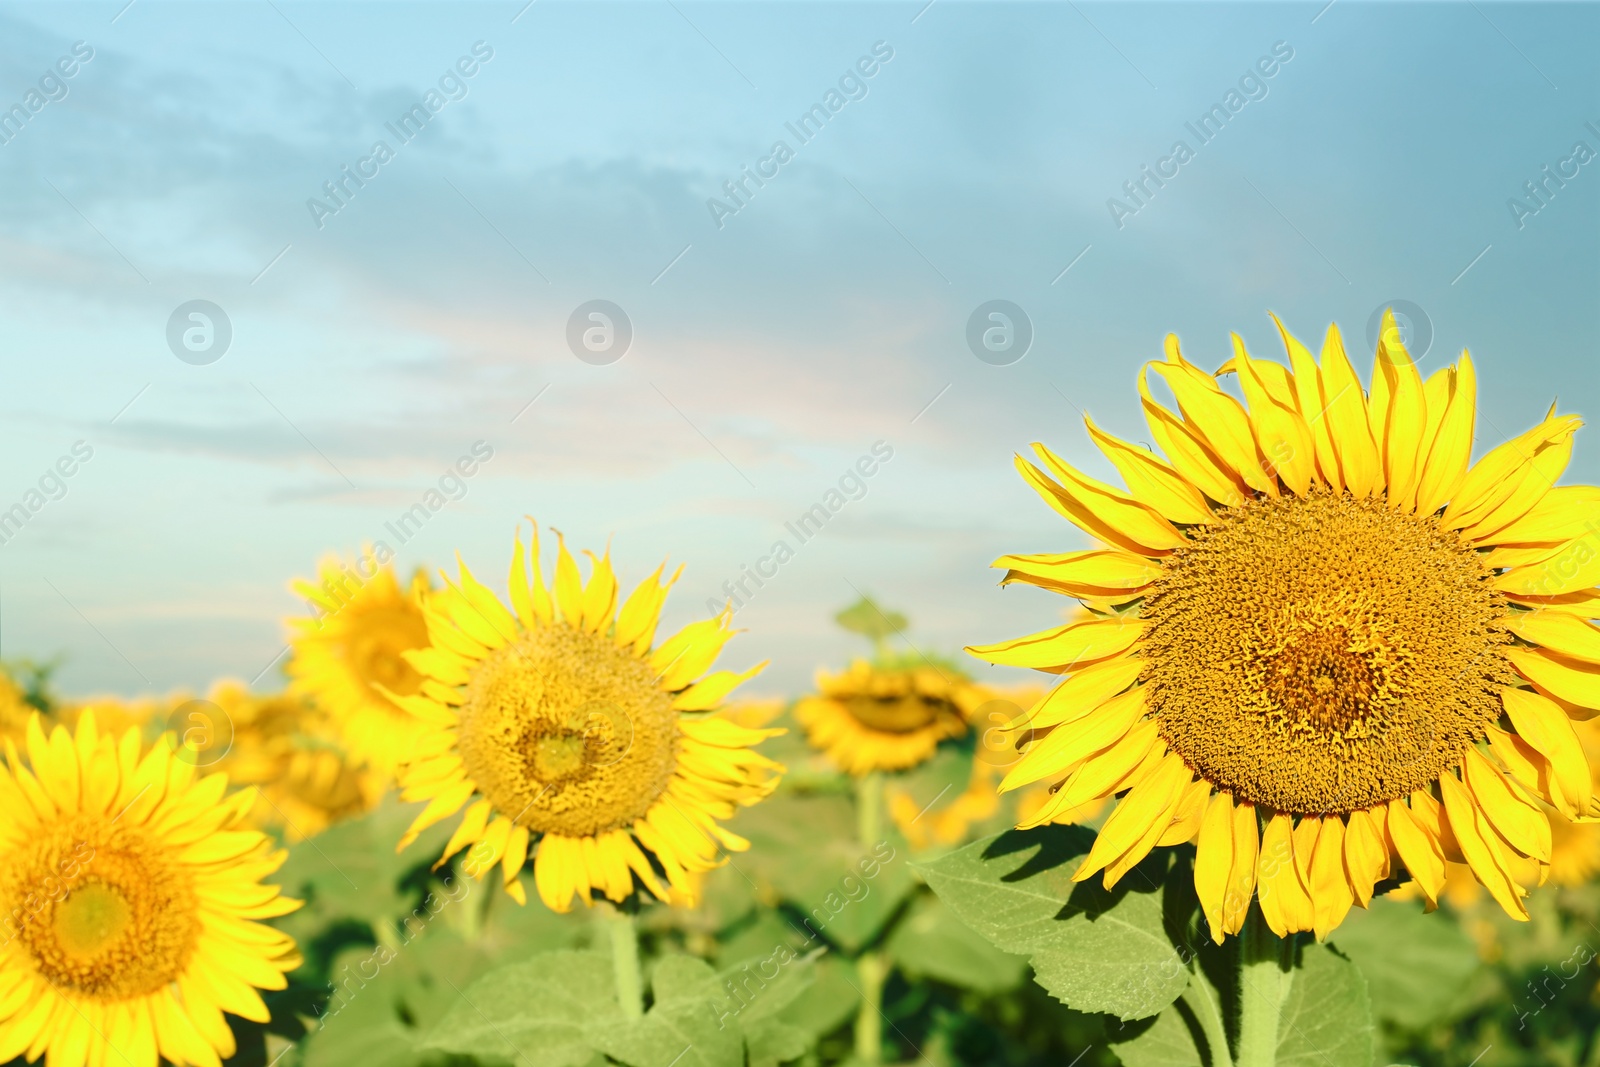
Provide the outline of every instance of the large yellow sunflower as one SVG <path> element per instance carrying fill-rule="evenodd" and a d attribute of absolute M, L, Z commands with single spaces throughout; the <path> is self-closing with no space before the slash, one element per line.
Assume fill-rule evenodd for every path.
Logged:
<path fill-rule="evenodd" d="M 249 790 L 227 795 L 225 775 L 201 776 L 165 742 L 145 752 L 135 729 L 117 736 L 99 732 L 92 710 L 81 715 L 74 734 L 57 725 L 47 739 L 36 715 L 27 726 L 25 761 L 7 739 L 8 768 L 0 770 L 0 909 L 6 917 L 0 952 L 0 1062 L 48 1054 L 49 1067 L 155 1067 L 159 1056 L 174 1064 L 216 1066 L 236 1048 L 224 1011 L 265 1023 L 270 1017 L 256 989 L 285 989 L 284 973 L 300 964 L 293 939 L 259 922 L 299 907 L 271 885 L 260 885 L 286 858 L 264 835 L 243 827 L 253 797 Z"/>
<path fill-rule="evenodd" d="M 707 714 L 718 707 L 733 688 L 762 669 L 706 673 L 732 634 L 730 611 L 696 622 L 651 647 L 665 598 L 677 575 L 663 583 L 660 567 L 618 607 L 618 583 L 608 555 L 595 559 L 586 585 L 563 540 L 559 543 L 553 590 L 544 585 L 535 526 L 531 573 L 519 534 L 509 580 L 512 613 L 461 564 L 460 583 L 423 598 L 431 647 L 404 654 L 423 678 L 420 694 L 394 698 L 423 724 L 417 759 L 402 772 L 403 799 L 430 801 L 399 844 L 403 849 L 425 828 L 467 808 L 439 863 L 477 841 L 467 868 L 478 878 L 500 862 L 506 890 L 521 903 L 526 898 L 518 875 L 535 844 L 534 878 L 540 897 L 553 911 L 567 911 L 575 893 L 589 904 L 596 889 L 615 902 L 628 898 L 637 882 L 659 899 L 693 902 L 696 874 L 719 865 L 718 849 L 744 850 L 749 844 L 717 823 L 771 793 L 783 768 L 750 747 L 782 730 L 748 728 Z"/>
<path fill-rule="evenodd" d="M 927 662 L 876 664 L 857 658 L 843 674 L 817 673 L 818 694 L 799 699 L 793 712 L 806 731 L 809 743 L 822 751 L 845 772 L 858 777 L 877 771 L 908 770 L 932 757 L 941 741 L 965 735 L 973 715 L 993 695 L 951 668 L 942 668 Z"/>
<path fill-rule="evenodd" d="M 1044 470 L 1019 457 L 1022 476 L 1062 515 L 1103 544 L 1088 551 L 1000 558 L 1007 578 L 1115 606 L 1113 613 L 971 652 L 990 661 L 1066 675 L 1030 712 L 1027 750 L 1001 788 L 1048 780 L 1058 787 L 1035 824 L 1088 801 L 1124 793 L 1074 878 L 1102 871 L 1109 886 L 1156 846 L 1198 839 L 1194 881 L 1215 940 L 1240 930 L 1254 894 L 1275 933 L 1333 930 L 1353 903 L 1365 906 L 1396 857 L 1430 901 L 1437 899 L 1448 859 L 1466 863 L 1508 914 L 1526 919 L 1522 897 L 1545 877 L 1553 840 L 1540 800 L 1571 818 L 1591 817 L 1591 776 L 1571 720 L 1600 705 L 1600 606 L 1599 490 L 1553 486 L 1568 460 L 1579 418 L 1552 415 L 1469 466 L 1475 419 L 1475 376 L 1469 355 L 1422 380 L 1386 315 L 1369 394 L 1362 389 L 1333 327 L 1317 360 L 1279 324 L 1291 367 L 1251 358 L 1235 335 L 1234 357 L 1216 373 L 1237 375 L 1243 405 L 1166 342 L 1166 361 L 1148 365 L 1176 395 L 1181 416 L 1155 402 L 1141 374 L 1144 414 L 1165 458 L 1107 435 L 1089 420 L 1089 433 L 1129 485 L 1126 491 L 1090 479 L 1039 445 Z"/>
<path fill-rule="evenodd" d="M 401 588 L 391 564 L 380 563 L 369 548 L 352 565 L 333 557 L 320 564 L 317 583 L 297 578 L 291 587 L 315 609 L 310 617 L 289 619 L 293 654 L 287 668 L 292 693 L 312 700 L 332 717 L 353 760 L 391 778 L 413 752 L 421 729 L 416 720 L 398 707 L 394 698 L 418 693 L 422 679 L 401 654 L 427 645 L 427 629 L 417 597 L 429 587 L 426 575 L 419 568 L 407 589 Z"/>

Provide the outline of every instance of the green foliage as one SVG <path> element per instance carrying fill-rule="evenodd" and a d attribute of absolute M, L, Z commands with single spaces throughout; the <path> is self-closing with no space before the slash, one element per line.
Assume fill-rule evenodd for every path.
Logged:
<path fill-rule="evenodd" d="M 1079 859 L 1087 853 L 1094 836 L 1081 827 L 1046 826 L 1032 831 L 1012 831 L 972 844 L 919 867 L 930 885 L 960 918 L 1003 951 L 1027 955 L 1037 981 L 1062 1002 L 1081 1011 L 1105 1012 L 1124 1020 L 1142 1018 L 1160 1012 L 1183 992 L 1190 972 L 1165 930 L 1160 885 L 1165 875 L 1160 855 L 1148 860 L 1108 892 L 1095 881 L 1075 883 L 1070 879 Z"/>
<path fill-rule="evenodd" d="M 898 612 L 886 611 L 870 598 L 863 596 L 859 601 L 835 615 L 835 621 L 846 630 L 863 635 L 876 644 L 885 641 L 890 635 L 902 633 L 908 624 L 907 617 Z"/>
<path fill-rule="evenodd" d="M 1469 936 L 1448 915 L 1426 914 L 1417 903 L 1376 899 L 1368 910 L 1355 909 L 1331 937 L 1332 944 L 1355 963 L 1367 980 L 1376 1017 L 1404 1029 L 1419 1029 L 1458 1011 L 1479 964 L 1476 947 Z"/>
<path fill-rule="evenodd" d="M 1310 943 L 1301 945 L 1299 965 L 1295 968 L 1279 1020 L 1278 1067 L 1369 1067 L 1374 1058 L 1374 1031 L 1366 981 L 1355 965 L 1327 946 Z"/>

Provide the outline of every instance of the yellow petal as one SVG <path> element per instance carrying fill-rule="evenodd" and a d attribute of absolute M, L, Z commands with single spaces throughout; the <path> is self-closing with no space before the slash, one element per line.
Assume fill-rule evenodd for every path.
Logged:
<path fill-rule="evenodd" d="M 1430 903 L 1435 906 L 1445 882 L 1445 860 L 1436 838 L 1426 832 L 1415 819 L 1403 798 L 1390 801 L 1388 807 L 1388 826 L 1390 837 L 1402 862 Z"/>
<path fill-rule="evenodd" d="M 1314 446 L 1316 465 L 1323 481 L 1335 487 L 1342 485 L 1338 457 L 1326 415 L 1327 401 L 1322 391 L 1321 378 L 1316 363 L 1309 350 L 1288 332 L 1276 315 L 1271 315 L 1280 334 L 1291 362 L 1293 387 L 1295 392 L 1297 409 L 1311 434 Z"/>
<path fill-rule="evenodd" d="M 1142 555 L 1152 555 L 1187 543 L 1187 539 L 1157 512 L 1113 487 L 1086 477 L 1039 443 L 1032 446 L 1042 461 L 1060 481 L 1055 482 L 1018 456 L 1017 465 L 1052 506 L 1076 525 L 1107 543 L 1120 545 Z"/>
<path fill-rule="evenodd" d="M 1593 664 L 1600 664 L 1600 627 L 1596 627 L 1576 616 L 1557 612 L 1533 611 L 1513 614 L 1505 623 L 1506 629 L 1524 640 L 1569 658 Z"/>
<path fill-rule="evenodd" d="M 1477 538 L 1478 542 L 1487 544 L 1555 542 L 1565 543 L 1585 533 L 1595 533 L 1600 522 L 1600 488 L 1580 485 L 1555 487 L 1546 491 L 1536 504 L 1520 517 L 1504 526 L 1490 530 Z"/>
<path fill-rule="evenodd" d="M 1310 910 L 1310 900 L 1296 864 L 1290 817 L 1278 811 L 1268 821 L 1263 836 L 1258 862 L 1258 898 L 1263 915 L 1270 928 L 1281 938 L 1307 927 L 1300 921 Z"/>
<path fill-rule="evenodd" d="M 1405 511 L 1414 510 L 1424 457 L 1419 455 L 1427 424 L 1427 415 L 1424 388 L 1414 362 L 1401 341 L 1391 308 L 1385 309 L 1378 341 L 1373 374 L 1373 398 L 1369 410 L 1371 432 L 1378 445 L 1390 504 Z"/>
<path fill-rule="evenodd" d="M 611 622 L 616 603 L 618 584 L 610 560 L 608 548 L 606 555 L 598 558 L 586 549 L 584 553 L 591 560 L 591 575 L 583 594 L 581 628 L 590 633 L 602 633 Z"/>
<path fill-rule="evenodd" d="M 1108 701 L 1080 721 L 1056 727 L 1047 735 L 1031 744 L 1024 756 L 1012 767 L 1000 784 L 1000 791 L 1004 792 L 1034 781 L 1068 774 L 1086 759 L 1113 746 L 1129 732 L 1146 711 L 1146 695 L 1142 689 L 1134 689 Z"/>
<path fill-rule="evenodd" d="M 1572 817 L 1588 816 L 1592 797 L 1592 788 L 1589 767 L 1580 742 L 1567 716 L 1557 704 L 1543 696 L 1526 690 L 1508 688 L 1501 691 L 1503 706 L 1518 735 L 1549 762 L 1553 773 L 1552 790 L 1557 793 L 1556 806 Z"/>
<path fill-rule="evenodd" d="M 1067 553 L 1000 556 L 990 566 L 1008 568 L 1001 585 L 1022 582 L 1069 596 L 1114 599 L 1124 594 L 1129 597 L 1143 590 L 1162 573 L 1161 565 L 1142 556 L 1116 549 L 1103 548 Z"/>
<path fill-rule="evenodd" d="M 1073 722 L 1086 716 L 1111 698 L 1122 692 L 1136 680 L 1144 665 L 1142 660 L 1129 656 L 1107 660 L 1079 670 L 1051 690 L 1030 710 L 1026 718 L 1026 726 L 1037 730 Z"/>
<path fill-rule="evenodd" d="M 1261 839 L 1256 807 L 1249 802 L 1237 802 L 1233 810 L 1232 826 L 1233 840 L 1233 860 L 1229 877 L 1228 890 L 1224 898 L 1223 911 L 1224 929 L 1226 933 L 1237 934 L 1242 928 L 1255 892 Z"/>
<path fill-rule="evenodd" d="M 1086 416 L 1087 429 L 1095 443 L 1119 471 L 1134 498 L 1159 513 L 1171 523 L 1204 524 L 1215 521 L 1215 516 L 1201 492 L 1173 467 L 1145 449 L 1137 447 L 1102 431 Z"/>
<path fill-rule="evenodd" d="M 1524 855 L 1549 863 L 1552 843 L 1551 831 L 1548 819 L 1540 809 L 1516 793 L 1504 776 L 1476 748 L 1467 748 L 1463 757 L 1463 779 L 1482 813 L 1508 843 Z"/>
<path fill-rule="evenodd" d="M 579 624 L 583 614 L 582 582 L 576 562 L 566 547 L 563 534 L 558 529 L 558 551 L 554 591 L 556 604 L 563 619 L 575 626 Z"/>
<path fill-rule="evenodd" d="M 1495 853 L 1493 846 L 1485 837 L 1482 817 L 1466 788 L 1451 774 L 1443 774 L 1439 780 L 1445 813 L 1452 831 L 1468 864 L 1477 878 L 1509 915 L 1522 921 L 1527 921 L 1528 915 L 1521 901 L 1523 890 L 1510 876 Z"/>
<path fill-rule="evenodd" d="M 1382 475 L 1377 448 L 1371 433 L 1366 401 L 1359 381 L 1346 355 L 1337 325 L 1330 325 L 1325 338 L 1319 368 L 1321 391 L 1326 400 L 1325 418 L 1339 458 L 1341 476 L 1345 487 L 1357 499 L 1372 495 L 1382 487 Z"/>
<path fill-rule="evenodd" d="M 1219 388 L 1210 376 L 1183 361 L 1177 354 L 1176 338 L 1170 335 L 1167 340 L 1169 360 L 1175 361 L 1150 363 L 1148 369 L 1160 374 L 1172 391 L 1188 424 L 1227 466 L 1250 487 L 1269 495 L 1277 495 L 1276 479 L 1268 477 L 1262 468 L 1247 414 L 1239 402 Z"/>
<path fill-rule="evenodd" d="M 1475 431 L 1476 387 L 1475 369 L 1469 354 L 1464 350 L 1461 357 L 1446 379 L 1448 394 L 1440 419 L 1429 441 L 1425 442 L 1426 458 L 1417 489 L 1416 509 L 1418 513 L 1432 514 L 1456 496 L 1467 474 Z M 1429 414 L 1431 419 L 1433 399 L 1429 397 Z"/>
<path fill-rule="evenodd" d="M 1582 422 L 1576 415 L 1549 419 L 1492 450 L 1470 468 L 1458 491 L 1444 511 L 1441 522 L 1451 528 L 1467 527 L 1484 519 L 1524 487 L 1536 460 L 1556 449 L 1556 459 L 1570 452 L 1570 438 Z M 1543 482 L 1543 489 L 1549 489 L 1554 481 L 1551 477 Z M 1541 466 L 1539 477 L 1547 470 Z"/>
<path fill-rule="evenodd" d="M 1138 384 L 1142 405 L 1153 439 L 1175 469 L 1190 483 L 1212 500 L 1227 506 L 1235 506 L 1244 500 L 1246 488 L 1244 483 L 1194 430 L 1175 415 L 1154 401 L 1148 392 L 1148 366 L 1139 373 Z"/>
<path fill-rule="evenodd" d="M 1309 869 L 1315 936 L 1321 941 L 1343 921 L 1353 903 L 1354 895 L 1346 873 L 1344 845 L 1345 827 L 1339 816 L 1332 815 L 1322 818 Z"/>
<path fill-rule="evenodd" d="M 1219 791 L 1211 801 L 1202 819 L 1194 864 L 1194 885 L 1214 942 L 1220 944 L 1224 941 L 1223 910 L 1233 859 L 1233 807 L 1230 794 Z"/>
<path fill-rule="evenodd" d="M 1356 901 L 1363 909 L 1369 906 L 1374 884 L 1385 876 L 1388 865 L 1388 855 L 1383 836 L 1374 814 L 1367 810 L 1357 810 L 1350 813 L 1344 836 L 1344 868 Z"/>
<path fill-rule="evenodd" d="M 1123 874 L 1147 854 L 1170 820 L 1172 812 L 1193 775 L 1182 759 L 1175 754 L 1170 754 L 1152 773 L 1132 789 L 1119 803 L 1097 835 L 1089 853 L 1072 877 L 1074 881 L 1083 881 L 1105 868 L 1104 886 L 1112 888 Z"/>
<path fill-rule="evenodd" d="M 1305 496 L 1316 474 L 1315 451 L 1311 432 L 1296 408 L 1280 403 L 1271 396 L 1262 368 L 1271 365 L 1250 358 L 1241 337 L 1236 333 L 1231 336 L 1235 357 L 1230 362 L 1236 370 L 1248 404 L 1250 424 L 1267 473 L 1280 479 L 1296 495 Z"/>
<path fill-rule="evenodd" d="M 986 646 L 969 646 L 965 651 L 992 664 L 1065 672 L 1080 662 L 1097 660 L 1123 652 L 1135 642 L 1143 630 L 1143 625 L 1138 619 L 1115 616 L 1069 623 L 1057 628 Z"/>
<path fill-rule="evenodd" d="M 686 689 L 673 700 L 672 706 L 675 710 L 687 712 L 708 711 L 717 708 L 734 688 L 763 670 L 770 661 L 763 661 L 745 672 L 719 671 L 708 675 Z"/>

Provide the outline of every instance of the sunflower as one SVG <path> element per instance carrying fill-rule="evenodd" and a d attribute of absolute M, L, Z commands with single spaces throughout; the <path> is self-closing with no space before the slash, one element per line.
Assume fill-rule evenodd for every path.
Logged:
<path fill-rule="evenodd" d="M 145 752 L 136 729 L 117 736 L 99 731 L 92 711 L 86 711 L 73 732 L 57 725 L 47 739 L 37 715 L 26 726 L 25 760 L 8 738 L 0 787 L 7 818 L 0 822 L 0 906 L 7 917 L 0 966 L 0 1062 L 47 1053 L 50 1067 L 155 1066 L 159 1057 L 174 1064 L 216 1067 L 236 1049 L 225 1011 L 265 1024 L 270 1016 L 256 989 L 285 989 L 284 974 L 301 962 L 292 939 L 258 921 L 293 911 L 300 903 L 280 896 L 277 887 L 261 884 L 286 858 L 265 836 L 244 827 L 251 791 L 226 795 L 225 775 L 199 776 L 191 763 L 175 757 L 170 738 Z"/>
<path fill-rule="evenodd" d="M 24 738 L 27 723 L 36 711 L 28 701 L 22 688 L 8 672 L 0 671 L 0 736 L 18 741 Z"/>
<path fill-rule="evenodd" d="M 1019 471 L 1056 511 L 1101 543 L 1085 552 L 1001 557 L 1006 579 L 1113 605 L 1114 612 L 970 652 L 988 661 L 1066 675 L 1029 713 L 1024 753 L 1001 788 L 1046 781 L 1056 790 L 1033 824 L 1089 801 L 1124 793 L 1074 877 L 1114 883 L 1154 847 L 1197 839 L 1194 881 L 1215 940 L 1240 930 L 1254 894 L 1277 935 L 1312 929 L 1321 939 L 1402 865 L 1430 902 L 1437 901 L 1448 860 L 1464 863 L 1510 916 L 1527 919 L 1523 896 L 1547 874 L 1553 838 L 1541 801 L 1573 820 L 1592 816 L 1591 774 L 1570 718 L 1600 704 L 1600 604 L 1600 544 L 1595 538 L 1600 489 L 1552 486 L 1567 464 L 1579 418 L 1554 414 L 1469 466 L 1475 416 L 1475 375 L 1470 355 L 1422 380 L 1386 315 L 1369 393 L 1363 391 L 1333 327 L 1317 360 L 1279 324 L 1291 367 L 1253 359 L 1235 334 L 1232 358 L 1216 374 L 1236 374 L 1245 405 L 1181 356 L 1175 336 L 1139 379 L 1145 415 L 1166 460 L 1088 425 L 1089 434 L 1127 482 L 1127 491 L 1089 479 L 1042 446 L 1035 446 L 1046 471 L 1019 457 Z M 1181 416 L 1151 399 L 1150 370 L 1175 393 Z"/>
<path fill-rule="evenodd" d="M 535 525 L 530 570 L 519 533 L 509 579 L 512 612 L 460 564 L 460 582 L 423 598 L 431 647 L 404 654 L 423 679 L 419 694 L 394 698 L 421 723 L 417 760 L 402 771 L 403 800 L 428 802 L 399 844 L 406 848 L 423 829 L 467 809 L 438 863 L 477 842 L 466 867 L 477 878 L 500 862 L 506 891 L 521 903 L 526 899 L 518 875 L 535 843 L 534 879 L 542 901 L 555 912 L 568 911 L 575 893 L 590 905 L 595 890 L 620 903 L 633 892 L 635 879 L 657 899 L 693 903 L 698 873 L 717 867 L 719 848 L 743 851 L 749 844 L 717 823 L 772 793 L 784 768 L 751 748 L 782 729 L 752 729 L 710 714 L 735 686 L 762 670 L 706 672 L 731 636 L 731 611 L 689 625 L 652 648 L 662 607 L 677 574 L 663 583 L 661 566 L 618 607 L 618 583 L 608 555 L 594 558 L 587 584 L 561 538 L 552 589 L 545 586 Z"/>
<path fill-rule="evenodd" d="M 845 772 L 860 777 L 875 771 L 901 771 L 931 759 L 941 741 L 966 735 L 971 718 L 991 697 L 989 691 L 970 682 L 959 670 L 920 659 L 886 659 L 876 664 L 857 658 L 843 674 L 817 673 L 817 694 L 798 700 L 793 713 L 806 731 L 809 744 L 821 750 Z"/>
<path fill-rule="evenodd" d="M 353 766 L 344 755 L 325 713 L 301 699 L 286 695 L 254 696 L 240 682 L 225 681 L 215 684 L 206 698 L 225 718 L 226 745 L 213 768 L 227 774 L 235 784 L 257 786 L 258 798 L 252 813 L 252 824 L 281 831 L 289 841 L 298 841 L 316 834 L 335 822 L 370 811 L 382 795 L 383 779 L 374 771 Z"/>
<path fill-rule="evenodd" d="M 369 548 L 352 566 L 334 557 L 321 563 L 317 584 L 297 578 L 291 587 L 313 607 L 312 617 L 290 619 L 292 656 L 287 668 L 291 693 L 309 699 L 325 710 L 336 724 L 352 759 L 391 779 L 414 750 L 421 725 L 397 705 L 395 698 L 415 695 L 423 680 L 401 653 L 426 646 L 429 636 L 417 598 L 428 589 L 428 580 L 420 568 L 403 591 L 390 564 L 380 563 Z"/>

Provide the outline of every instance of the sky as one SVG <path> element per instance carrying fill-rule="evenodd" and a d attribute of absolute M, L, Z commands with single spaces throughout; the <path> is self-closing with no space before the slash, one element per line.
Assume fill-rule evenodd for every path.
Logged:
<path fill-rule="evenodd" d="M 1134 381 L 1171 331 L 1196 363 L 1218 366 L 1236 330 L 1254 354 L 1282 358 L 1269 310 L 1314 347 L 1330 322 L 1369 355 L 1375 314 L 1395 303 L 1425 374 L 1470 348 L 1480 376 L 1479 455 L 1559 406 L 1596 411 L 1600 291 L 1600 6 L 1579 4 L 1034 4 L 530 3 L 113 3 L 0 5 L 0 243 L 0 506 L 41 504 L 0 547 L 0 657 L 61 657 L 60 687 L 78 694 L 202 690 L 222 676 L 279 687 L 286 617 L 307 611 L 288 586 L 325 555 L 383 541 L 403 571 L 466 564 L 500 590 L 523 515 L 613 558 L 629 584 L 667 560 L 687 566 L 665 613 L 669 626 L 699 619 L 751 565 L 777 573 L 748 589 L 724 666 L 773 661 L 752 692 L 795 693 L 866 647 L 830 619 L 863 592 L 909 616 L 908 644 L 942 654 L 1059 624 L 1060 598 L 996 584 L 995 556 L 1088 546 L 1020 481 L 1011 458 L 1038 440 L 1104 478 L 1082 418 L 1145 442 Z M 787 528 L 842 482 L 843 505 L 804 543 Z M 1579 432 L 1568 481 L 1600 478 L 1600 438 Z M 390 528 L 418 503 L 429 517 L 400 538 Z M 1009 301 L 1010 320 L 987 319 L 989 302 Z M 448 477 L 476 449 L 471 478 Z M 1015 678 L 972 662 L 980 679 Z"/>

